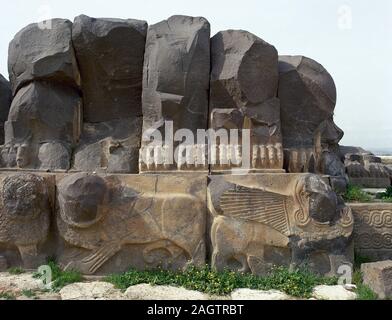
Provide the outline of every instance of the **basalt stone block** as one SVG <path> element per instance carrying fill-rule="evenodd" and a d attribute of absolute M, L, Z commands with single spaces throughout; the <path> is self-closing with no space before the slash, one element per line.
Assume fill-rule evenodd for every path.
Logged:
<path fill-rule="evenodd" d="M 210 128 L 218 131 L 223 129 L 228 132 L 232 129 L 239 130 L 240 134 L 244 128 L 250 130 L 249 138 L 250 146 L 249 151 L 241 147 L 246 143 L 245 138 L 241 133 L 237 145 L 238 151 L 226 149 L 233 147 L 233 142 L 218 143 L 216 154 L 216 159 L 213 159 L 213 171 L 223 171 L 238 167 L 246 166 L 251 170 L 264 169 L 283 169 L 283 151 L 280 118 L 280 101 L 276 98 L 278 87 L 279 76 L 278 59 L 278 52 L 274 47 L 249 32 L 238 30 L 227 30 L 219 33 L 212 38 L 211 45 L 212 66 L 210 96 Z"/>
<path fill-rule="evenodd" d="M 45 263 L 45 254 L 43 251 L 43 246 L 49 235 L 50 219 L 54 204 L 54 200 L 55 180 L 53 176 L 40 176 L 28 173 L 0 173 L 0 180 L 0 256 L 2 256 L 8 267 L 17 266 L 21 266 L 28 269 L 36 268 Z"/>
<path fill-rule="evenodd" d="M 380 262 L 362 264 L 361 269 L 363 276 L 364 284 L 371 288 L 379 297 L 381 299 L 392 299 L 392 260 L 388 260 L 386 261 L 378 261 Z"/>
<path fill-rule="evenodd" d="M 210 69 L 210 25 L 207 20 L 201 17 L 173 16 L 171 18 L 149 27 L 147 36 L 144 66 L 143 95 L 143 131 L 160 132 L 165 140 L 165 134 L 164 121 L 172 121 L 174 133 L 179 129 L 186 129 L 196 137 L 197 129 L 207 130 L 208 120 L 208 100 Z M 143 147 L 151 141 L 147 136 L 144 140 Z M 166 170 L 177 170 L 176 164 Z"/>
<path fill-rule="evenodd" d="M 81 138 L 81 142 L 75 150 L 74 155 L 74 169 L 78 171 L 89 172 L 127 173 L 138 173 L 139 153 L 141 138 L 142 122 L 142 118 L 139 117 L 135 118 L 131 118 L 98 123 L 84 123 L 84 127 Z"/>
<path fill-rule="evenodd" d="M 41 23 L 35 23 L 29 25 L 16 34 L 9 46 L 9 55 L 8 66 L 13 94 L 15 95 L 19 89 L 28 83 L 34 80 L 47 80 L 77 87 L 79 83 L 79 74 L 76 63 L 72 43 L 72 21 L 61 19 L 54 19 Z"/>
<path fill-rule="evenodd" d="M 344 166 L 339 156 L 339 148 L 338 144 L 345 133 L 333 123 L 333 118 L 337 97 L 336 87 L 332 77 L 322 65 L 311 59 L 301 56 L 280 56 L 279 61 L 279 69 L 280 75 L 278 95 L 281 103 L 281 117 L 283 140 L 286 161 L 285 168 L 290 172 L 309 172 L 327 174 L 333 176 L 344 176 Z"/>
<path fill-rule="evenodd" d="M 5 144 L 2 148 L 2 161 L 4 166 L 12 168 L 16 167 L 25 169 L 60 170 L 69 170 L 70 164 L 72 147 L 78 142 L 80 134 L 81 119 L 81 100 L 76 90 L 59 85 L 42 82 L 34 82 L 19 90 L 12 103 L 8 120 L 5 125 Z"/>
<path fill-rule="evenodd" d="M 10 107 L 11 106 L 12 98 L 12 93 L 10 84 L 1 74 L 0 77 L 0 145 L 4 144 L 4 123 L 7 121 Z"/>
<path fill-rule="evenodd" d="M 344 264 L 352 265 L 353 253 L 351 243 L 354 221 L 350 208 L 333 192 L 328 182 L 317 175 L 307 174 L 280 174 L 229 175 L 211 176 L 208 188 L 209 209 L 212 222 L 210 229 L 212 253 L 212 266 L 220 271 L 226 268 L 241 272 L 251 272 L 255 274 L 265 274 L 272 266 L 281 265 L 296 267 L 304 265 L 317 273 L 327 275 L 336 275 L 339 267 Z"/>
<path fill-rule="evenodd" d="M 202 267 L 206 262 L 205 236 L 206 220 L 206 193 L 207 177 L 203 175 L 172 175 L 168 176 L 156 175 L 94 175 L 79 173 L 71 175 L 66 175 L 59 181 L 57 197 L 58 201 L 57 222 L 59 233 L 65 243 L 63 251 L 59 252 L 59 262 L 67 268 L 79 270 L 85 274 L 106 274 L 125 271 L 132 267 L 144 270 L 160 266 L 172 270 L 182 269 L 191 264 Z"/>
<path fill-rule="evenodd" d="M 147 22 L 129 19 L 125 20 L 118 19 L 92 18 L 82 15 L 75 19 L 73 27 L 72 37 L 81 75 L 84 104 L 84 118 L 86 122 L 92 123 L 103 122 L 142 115 L 141 99 L 142 93 L 143 66 L 147 27 Z"/>
<path fill-rule="evenodd" d="M 341 148 L 344 158 L 345 169 L 351 183 L 355 185 L 359 185 L 368 188 L 386 188 L 391 186 L 391 182 L 392 176 L 391 172 L 387 165 L 383 164 L 381 158 L 377 157 L 369 152 L 362 152 L 359 150 L 355 153 L 348 152 L 344 153 L 347 149 Z M 350 151 L 356 151 L 355 149 Z"/>
<path fill-rule="evenodd" d="M 353 203 L 349 205 L 353 212 L 355 220 L 354 241 L 356 250 L 363 256 L 376 261 L 383 260 L 392 259 L 392 203 Z"/>
<path fill-rule="evenodd" d="M 276 97 L 278 86 L 279 77 L 278 60 L 278 53 L 275 47 L 271 45 L 254 35 L 246 31 L 238 30 L 230 30 L 217 33 L 211 40 L 211 53 L 212 65 L 211 78 L 210 109 L 221 108 L 235 108 L 239 109 L 250 106 L 256 106 L 268 100 Z"/>

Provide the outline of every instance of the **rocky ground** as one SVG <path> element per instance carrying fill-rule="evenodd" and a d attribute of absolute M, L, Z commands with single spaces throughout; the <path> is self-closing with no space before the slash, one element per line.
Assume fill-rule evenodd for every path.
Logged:
<path fill-rule="evenodd" d="M 66 286 L 58 292 L 54 292 L 46 289 L 41 280 L 34 279 L 32 273 L 25 273 L 18 275 L 14 275 L 7 273 L 0 273 L 0 300 L 297 300 L 297 298 L 291 297 L 281 292 L 273 290 L 267 291 L 244 289 L 235 290 L 230 296 L 210 296 L 200 292 L 188 290 L 181 288 L 166 286 L 153 286 L 145 284 L 130 287 L 125 291 L 118 290 L 112 284 L 101 281 L 91 280 Z M 350 287 L 338 286 L 319 286 L 314 289 L 313 297 L 309 300 L 355 300 L 357 297 Z"/>

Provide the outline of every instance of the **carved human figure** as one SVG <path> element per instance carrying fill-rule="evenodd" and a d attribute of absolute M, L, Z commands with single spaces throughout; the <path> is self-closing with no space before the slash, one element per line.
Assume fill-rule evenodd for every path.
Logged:
<path fill-rule="evenodd" d="M 6 177 L 2 182 L 1 190 L 0 217 L 0 243 L 17 247 L 19 251 L 24 268 L 36 268 L 41 262 L 38 247 L 47 239 L 50 223 L 51 207 L 48 188 L 44 178 L 31 174 L 17 174 Z"/>
<path fill-rule="evenodd" d="M 159 258 L 154 255 L 156 251 L 165 251 L 166 255 L 164 267 L 182 268 L 188 263 L 199 265 L 205 263 L 205 247 L 202 233 L 205 216 L 204 204 L 192 195 L 184 194 L 156 193 L 153 189 L 149 192 L 141 192 L 125 185 L 115 176 L 104 178 L 95 175 L 81 174 L 77 174 L 66 177 L 60 182 L 58 196 L 59 210 L 57 221 L 61 236 L 70 244 L 78 248 L 86 249 L 91 252 L 83 259 L 75 258 L 69 259 L 67 268 L 75 268 L 86 274 L 94 274 L 106 263 L 127 245 L 142 245 L 143 265 L 155 265 L 160 263 Z"/>

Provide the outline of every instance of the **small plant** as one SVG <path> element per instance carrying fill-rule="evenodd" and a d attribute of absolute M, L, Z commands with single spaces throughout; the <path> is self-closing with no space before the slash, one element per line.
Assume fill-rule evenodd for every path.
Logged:
<path fill-rule="evenodd" d="M 346 194 L 343 196 L 346 201 L 351 202 L 370 202 L 372 199 L 372 197 L 361 189 L 361 187 L 353 185 L 349 185 L 347 189 Z"/>
<path fill-rule="evenodd" d="M 16 275 L 24 274 L 25 272 L 26 271 L 19 267 L 12 267 L 14 268 L 10 268 L 8 271 L 9 274 Z"/>
<path fill-rule="evenodd" d="M 392 186 L 391 186 L 386 189 L 386 192 L 384 192 L 380 194 L 379 194 L 377 198 L 380 199 L 385 202 L 392 202 Z"/>
<path fill-rule="evenodd" d="M 117 288 L 125 290 L 131 286 L 146 283 L 153 285 L 170 285 L 198 291 L 213 295 L 227 295 L 236 289 L 241 288 L 246 288 L 260 290 L 269 290 L 274 289 L 282 291 L 289 295 L 304 298 L 310 298 L 314 288 L 318 285 L 333 285 L 337 283 L 337 279 L 320 277 L 304 269 L 299 269 L 292 271 L 284 267 L 278 267 L 274 268 L 264 277 L 257 276 L 250 274 L 243 274 L 234 272 L 227 270 L 222 272 L 218 272 L 207 266 L 203 268 L 190 267 L 182 273 L 160 270 L 144 271 L 130 270 L 128 273 L 112 275 L 106 278 L 106 281 L 114 284 Z"/>
<path fill-rule="evenodd" d="M 30 290 L 22 290 L 22 295 L 28 298 L 34 298 L 36 297 L 36 293 L 34 291 Z"/>
<path fill-rule="evenodd" d="M 357 300 L 378 300 L 378 298 L 377 294 L 372 291 L 369 287 L 363 284 L 359 284 L 358 286 L 357 284 L 356 294 L 357 292 Z"/>
<path fill-rule="evenodd" d="M 0 299 L 7 300 L 16 300 L 15 294 L 14 296 L 13 294 L 6 292 L 0 292 Z"/>
<path fill-rule="evenodd" d="M 356 292 L 357 296 L 357 300 L 377 300 L 378 298 L 377 294 L 372 291 L 372 289 L 367 286 L 363 284 L 363 275 L 360 269 L 362 264 L 372 262 L 370 258 L 363 256 L 356 252 L 355 255 L 354 271 L 353 278 L 353 282 L 357 287 Z"/>
<path fill-rule="evenodd" d="M 68 271 L 63 271 L 57 263 L 55 259 L 51 258 L 50 257 L 47 263 L 51 270 L 51 274 L 52 278 L 51 287 L 53 291 L 59 291 L 65 286 L 72 283 L 81 282 L 83 278 L 80 272 L 72 270 Z M 32 276 L 38 280 L 43 278 L 43 274 L 37 272 Z M 44 283 L 47 284 L 49 283 Z"/>

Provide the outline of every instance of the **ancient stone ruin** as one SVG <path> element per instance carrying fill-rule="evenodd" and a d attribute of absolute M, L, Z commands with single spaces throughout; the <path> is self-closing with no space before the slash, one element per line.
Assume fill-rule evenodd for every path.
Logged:
<path fill-rule="evenodd" d="M 301 56 L 279 56 L 275 47 L 253 34 L 240 30 L 221 31 L 211 38 L 209 21 L 200 17 L 175 16 L 149 27 L 144 20 L 96 19 L 82 15 L 71 21 L 56 18 L 44 26 L 32 23 L 18 33 L 9 45 L 9 82 L 0 77 L 1 166 L 0 179 L 0 257 L 7 267 L 18 266 L 32 269 L 44 264 L 47 256 L 55 256 L 63 267 L 94 275 L 125 271 L 132 267 L 142 269 L 161 267 L 175 270 L 210 264 L 215 268 L 263 274 L 273 265 L 306 266 L 321 274 L 336 274 L 341 265 L 352 265 L 354 218 L 350 206 L 346 205 L 340 195 L 351 178 L 370 172 L 368 181 L 376 178 L 390 184 L 390 173 L 369 156 L 343 156 L 338 144 L 344 133 L 333 122 L 337 94 L 332 76 L 317 61 Z M 218 134 L 214 144 L 207 134 L 202 140 L 186 140 L 209 130 Z M 237 139 L 225 139 L 221 132 L 237 133 Z"/>

